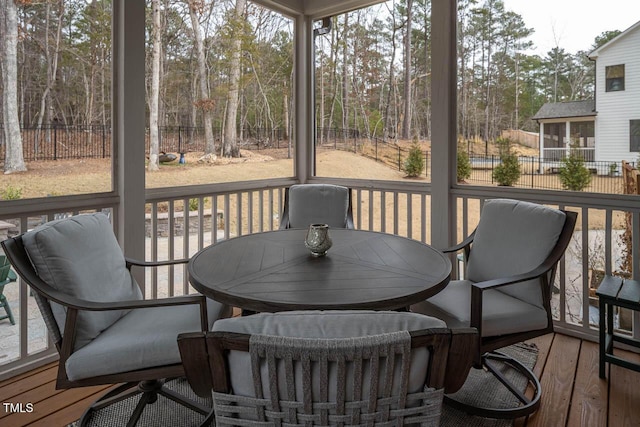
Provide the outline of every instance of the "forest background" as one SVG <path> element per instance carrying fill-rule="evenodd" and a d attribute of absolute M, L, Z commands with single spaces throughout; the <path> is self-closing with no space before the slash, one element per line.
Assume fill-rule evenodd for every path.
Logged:
<path fill-rule="evenodd" d="M 239 155 L 238 144 L 251 130 L 262 130 L 286 139 L 292 133 L 293 25 L 291 19 L 244 0 L 149 0 L 147 18 L 147 108 L 150 139 L 150 169 L 157 163 L 158 127 L 177 126 L 203 129 L 206 141 L 205 154 Z M 316 112 L 319 142 L 325 137 L 322 129 L 351 129 L 366 138 L 431 140 L 431 103 L 430 0 L 392 0 L 316 23 Z M 7 144 L 7 156 L 16 156 L 21 142 L 14 129 L 48 129 L 52 126 L 111 126 L 111 0 L 0 0 L 0 52 L 2 73 L 0 113 L 4 130 L 0 142 Z M 460 139 L 493 141 L 503 129 L 538 130 L 531 118 L 543 103 L 585 99 L 593 96 L 595 66 L 587 57 L 588 52 L 620 33 L 609 30 L 592 41 L 585 40 L 584 50 L 569 53 L 559 44 L 544 55 L 535 54 L 531 37 L 533 31 L 516 12 L 506 10 L 502 0 L 459 0 L 458 55 L 458 123 Z M 5 158 L 5 172 L 15 161 Z"/>

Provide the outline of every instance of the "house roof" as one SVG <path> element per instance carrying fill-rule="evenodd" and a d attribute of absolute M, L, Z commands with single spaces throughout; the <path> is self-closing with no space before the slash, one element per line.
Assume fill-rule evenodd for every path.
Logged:
<path fill-rule="evenodd" d="M 533 120 L 563 118 L 597 116 L 595 109 L 595 101 L 591 98 L 590 100 L 553 103 L 545 103 L 540 109 L 532 118 Z"/>
<path fill-rule="evenodd" d="M 586 56 L 592 60 L 597 58 L 603 50 L 608 49 L 611 45 L 615 43 L 622 38 L 626 37 L 630 33 L 639 28 L 640 28 L 640 20 L 630 27 L 603 45 L 592 51 Z"/>

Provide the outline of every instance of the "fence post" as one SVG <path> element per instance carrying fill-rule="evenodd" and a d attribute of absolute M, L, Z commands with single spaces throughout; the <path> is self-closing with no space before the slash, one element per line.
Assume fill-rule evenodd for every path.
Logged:
<path fill-rule="evenodd" d="M 182 127 L 180 126 L 178 126 L 178 153 L 182 153 L 182 146 L 181 129 Z"/>
<path fill-rule="evenodd" d="M 57 160 L 57 127 L 54 123 L 53 130 L 54 128 L 54 160 Z"/>
<path fill-rule="evenodd" d="M 105 126 L 103 125 L 101 126 L 102 136 L 102 157 L 103 159 L 106 158 L 106 137 Z"/>
<path fill-rule="evenodd" d="M 494 181 L 493 177 L 494 165 L 495 155 L 492 154 L 491 157 L 491 182 L 493 185 Z M 486 159 L 486 155 L 485 153 L 485 157 Z"/>
<path fill-rule="evenodd" d="M 398 169 L 401 170 L 402 170 L 401 167 L 401 154 L 400 147 L 396 147 L 398 148 Z"/>

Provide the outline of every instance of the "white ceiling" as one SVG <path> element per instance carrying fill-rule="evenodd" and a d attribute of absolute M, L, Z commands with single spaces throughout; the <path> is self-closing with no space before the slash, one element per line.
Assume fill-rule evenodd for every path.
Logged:
<path fill-rule="evenodd" d="M 260 4 L 271 9 L 294 16 L 297 15 L 308 15 L 315 19 L 343 13 L 375 4 L 383 2 L 383 0 L 251 0 L 255 3 Z"/>

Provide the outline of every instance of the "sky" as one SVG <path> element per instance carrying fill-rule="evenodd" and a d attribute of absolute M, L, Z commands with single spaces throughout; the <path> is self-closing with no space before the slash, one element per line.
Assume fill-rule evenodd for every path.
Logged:
<path fill-rule="evenodd" d="M 597 36 L 606 31 L 617 30 L 624 31 L 640 20 L 640 0 L 503 0 L 506 10 L 511 10 L 522 16 L 527 27 L 535 29 L 535 33 L 530 37 L 536 46 L 535 53 L 543 55 L 556 46 L 554 39 L 554 32 L 558 41 L 557 45 L 574 54 L 580 50 L 589 50 Z"/>

